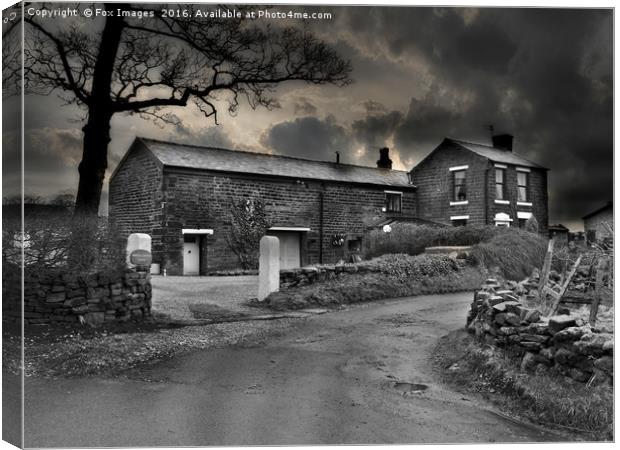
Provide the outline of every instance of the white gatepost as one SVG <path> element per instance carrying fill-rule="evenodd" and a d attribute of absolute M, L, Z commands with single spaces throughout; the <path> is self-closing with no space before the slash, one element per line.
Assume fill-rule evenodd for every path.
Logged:
<path fill-rule="evenodd" d="M 262 301 L 271 293 L 279 290 L 280 274 L 280 258 L 279 239 L 274 236 L 263 236 L 260 241 L 259 274 L 258 301 Z"/>
<path fill-rule="evenodd" d="M 126 263 L 129 268 L 133 268 L 137 266 L 143 267 L 147 266 L 150 267 L 151 261 L 151 236 L 144 233 L 134 233 L 129 235 L 127 242 L 126 253 Z"/>

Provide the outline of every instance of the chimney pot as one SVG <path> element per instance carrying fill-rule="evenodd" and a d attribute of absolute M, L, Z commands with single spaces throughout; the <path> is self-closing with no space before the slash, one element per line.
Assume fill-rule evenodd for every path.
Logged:
<path fill-rule="evenodd" d="M 385 147 L 379 150 L 380 154 L 380 158 L 377 162 L 377 166 L 378 168 L 387 169 L 392 169 L 392 161 L 389 157 L 389 148 Z"/>
<path fill-rule="evenodd" d="M 493 135 L 492 138 L 493 147 L 496 148 L 511 151 L 513 150 L 513 136 L 509 134 L 500 134 L 498 135 Z"/>

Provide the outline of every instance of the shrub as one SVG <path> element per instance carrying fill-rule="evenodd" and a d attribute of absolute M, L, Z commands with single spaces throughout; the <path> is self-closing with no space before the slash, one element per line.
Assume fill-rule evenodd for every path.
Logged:
<path fill-rule="evenodd" d="M 467 246 L 490 240 L 494 236 L 500 231 L 498 227 L 488 226 L 476 227 L 472 226 L 458 227 L 433 227 L 425 225 L 403 224 L 397 224 L 392 227 L 392 231 L 388 233 L 378 230 L 371 231 L 365 241 L 364 253 L 367 259 L 385 254 L 405 253 L 411 255 L 417 255 L 423 253 L 426 247 L 439 246 Z"/>
<path fill-rule="evenodd" d="M 498 228 L 497 233 L 489 241 L 479 243 L 473 247 L 470 256 L 470 261 L 475 262 L 485 268 L 490 269 L 497 268 L 505 278 L 515 280 L 520 280 L 530 275 L 534 267 L 542 267 L 547 247 L 547 240 L 541 235 L 513 228 Z"/>
<path fill-rule="evenodd" d="M 19 270 L 23 262 L 26 274 L 49 270 L 69 270 L 80 273 L 85 273 L 108 269 L 116 269 L 122 267 L 125 261 L 125 242 L 105 218 L 93 217 L 76 217 L 70 209 L 61 205 L 35 204 L 24 205 L 24 220 L 22 225 L 20 204 L 8 204 L 3 207 L 2 239 L 3 243 L 3 267 L 7 270 Z"/>
<path fill-rule="evenodd" d="M 524 229 L 529 232 L 532 233 L 538 233 L 539 231 L 539 224 L 537 220 L 534 215 L 532 215 L 526 220 Z"/>
<path fill-rule="evenodd" d="M 373 257 L 388 253 L 405 253 L 411 255 L 417 255 L 424 252 L 425 247 L 440 246 L 473 246 L 469 259 L 470 263 L 481 264 L 485 269 L 499 268 L 501 274 L 507 278 L 520 280 L 529 275 L 535 266 L 541 268 L 546 250 L 547 241 L 543 236 L 516 228 L 494 227 L 495 226 L 435 227 L 406 224 L 401 224 L 393 227 L 390 233 L 374 230 L 369 235 L 365 251 L 366 257 Z"/>

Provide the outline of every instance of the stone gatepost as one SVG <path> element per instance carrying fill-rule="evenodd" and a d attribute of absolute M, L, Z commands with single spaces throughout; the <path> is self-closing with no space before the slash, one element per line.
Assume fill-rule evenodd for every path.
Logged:
<path fill-rule="evenodd" d="M 151 256 L 151 239 L 150 235 L 143 233 L 134 233 L 128 236 L 126 251 L 127 256 L 126 258 L 127 268 L 134 268 L 141 270 L 149 271 L 152 257 Z"/>
<path fill-rule="evenodd" d="M 258 300 L 262 301 L 271 293 L 279 290 L 280 268 L 280 260 L 279 239 L 274 236 L 263 236 L 260 241 L 259 274 Z"/>

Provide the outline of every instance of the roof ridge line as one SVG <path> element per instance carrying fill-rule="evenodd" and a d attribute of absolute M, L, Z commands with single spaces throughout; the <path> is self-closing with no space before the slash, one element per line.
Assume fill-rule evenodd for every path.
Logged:
<path fill-rule="evenodd" d="M 490 149 L 501 150 L 491 145 L 478 143 L 476 142 L 468 141 L 461 139 L 460 139 L 448 137 L 445 138 L 459 143 L 464 143 L 468 144 L 477 145 L 489 148 Z"/>
<path fill-rule="evenodd" d="M 277 154 L 258 152 L 254 152 L 247 150 L 236 150 L 219 147 L 209 146 L 202 146 L 194 144 L 184 144 L 176 142 L 157 139 L 139 136 L 135 138 L 144 141 L 152 141 L 164 144 L 189 147 L 199 149 L 217 150 L 229 152 L 233 152 L 279 158 L 316 163 L 335 165 L 354 167 L 375 170 L 384 170 L 380 168 L 356 164 L 340 163 L 330 161 L 316 160 Z M 408 173 L 408 170 L 392 169 L 384 169 L 394 172 Z"/>

